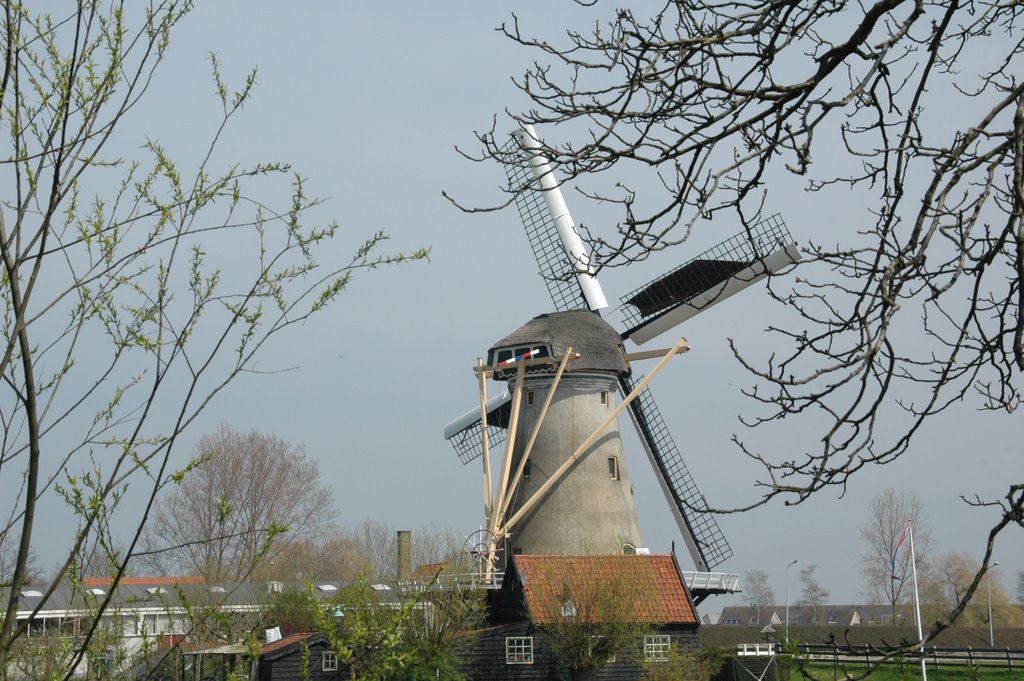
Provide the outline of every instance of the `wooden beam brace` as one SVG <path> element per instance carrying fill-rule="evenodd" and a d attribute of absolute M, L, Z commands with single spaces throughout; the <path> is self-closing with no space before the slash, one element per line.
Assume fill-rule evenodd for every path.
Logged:
<path fill-rule="evenodd" d="M 589 447 L 603 434 L 605 430 L 640 393 L 653 378 L 667 363 L 687 342 L 685 338 L 681 338 L 679 342 L 669 350 L 662 359 L 653 369 L 598 427 L 540 487 L 499 530 L 502 534 L 506 534 L 562 479 L 578 460 L 582 459 L 588 452 Z"/>
<path fill-rule="evenodd" d="M 626 361 L 629 362 L 663 357 L 670 350 L 666 349 L 655 350 L 627 353 L 625 356 Z M 688 344 L 684 344 L 676 353 L 680 354 L 688 352 L 692 349 Z"/>
<path fill-rule="evenodd" d="M 501 472 L 501 479 L 498 490 L 498 500 L 495 508 L 501 508 L 504 502 L 504 494 L 507 487 L 511 464 L 511 460 L 516 438 L 517 427 L 520 414 L 523 390 L 523 382 L 526 366 L 525 362 L 518 365 L 515 385 L 513 392 L 509 426 Z M 497 525 L 497 514 L 492 514 L 488 528 L 493 535 Z"/>
<path fill-rule="evenodd" d="M 489 523 L 493 513 L 493 489 L 491 473 L 487 416 L 487 391 L 485 374 L 481 370 L 479 374 L 479 391 L 481 407 L 482 448 L 483 470 L 483 481 L 484 503 L 485 523 Z M 478 368 L 483 366 L 483 358 L 478 358 L 477 363 Z"/>
<path fill-rule="evenodd" d="M 534 425 L 527 444 L 514 476 L 511 481 L 510 488 L 504 499 L 504 503 L 499 508 L 497 514 L 499 526 L 503 524 L 505 516 L 520 482 L 527 462 L 539 433 L 540 428 L 548 411 L 556 390 L 566 367 L 571 358 L 579 358 L 578 354 L 574 355 L 570 345 L 562 358 L 540 412 Z"/>
<path fill-rule="evenodd" d="M 520 366 L 524 366 L 528 367 L 540 365 L 553 365 L 558 361 L 558 357 L 550 357 L 539 358 L 519 361 L 513 365 L 509 365 L 508 369 L 514 368 Z M 485 372 L 489 378 L 495 371 L 495 367 L 488 365 L 478 365 L 472 368 L 474 372 Z M 577 353 L 569 359 L 580 359 L 580 354 Z"/>

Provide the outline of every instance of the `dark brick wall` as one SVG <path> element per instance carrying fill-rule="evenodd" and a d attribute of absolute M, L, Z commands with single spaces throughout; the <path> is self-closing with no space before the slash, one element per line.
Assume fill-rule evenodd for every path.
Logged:
<path fill-rule="evenodd" d="M 556 645 L 541 629 L 534 628 L 528 622 L 519 622 L 489 628 L 478 633 L 471 643 L 463 647 L 459 652 L 463 663 L 462 670 L 470 681 L 500 680 L 505 681 L 547 681 L 557 679 L 568 679 L 568 675 L 559 669 Z M 618 656 L 616 662 L 607 664 L 594 678 L 601 680 L 620 679 L 638 679 L 643 677 L 641 664 L 643 641 L 637 639 L 634 660 L 627 661 Z M 505 639 L 511 636 L 534 636 L 534 664 L 506 664 Z M 672 636 L 674 646 L 694 648 L 697 644 L 697 626 L 662 627 L 661 632 Z"/>

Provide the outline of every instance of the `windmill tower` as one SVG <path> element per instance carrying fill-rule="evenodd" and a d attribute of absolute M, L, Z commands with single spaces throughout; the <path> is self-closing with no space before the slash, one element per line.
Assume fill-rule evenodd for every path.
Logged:
<path fill-rule="evenodd" d="M 698 572 L 706 572 L 733 554 L 713 515 L 694 512 L 706 505 L 662 419 L 647 384 L 672 355 L 689 349 L 684 339 L 667 350 L 627 354 L 622 341 L 644 344 L 755 282 L 799 260 L 799 253 L 777 215 L 705 252 L 626 296 L 620 308 L 628 328 L 619 334 L 599 318 L 599 310 L 609 307 L 534 130 L 528 127 L 517 132 L 507 147 L 509 179 L 531 246 L 558 314 L 541 315 L 490 348 L 487 366 L 479 360 L 480 405 L 447 425 L 444 433 L 464 463 L 483 457 L 485 515 L 492 548 L 511 537 L 511 548 L 537 553 L 615 553 L 637 547 L 640 535 L 631 498 L 621 496 L 626 482 L 616 417 L 627 409 Z M 505 453 L 496 490 L 492 484 L 489 448 L 505 442 Z M 630 362 L 659 356 L 663 359 L 647 377 L 633 375 Z M 488 376 L 508 383 L 509 389 L 488 400 L 485 381 Z M 612 408 L 612 394 L 617 386 L 623 400 Z M 587 359 L 574 343 L 584 343 L 593 356 Z M 621 480 L 611 480 L 613 462 Z M 560 385 L 571 362 L 567 386 Z M 608 415 L 593 428 L 604 408 Z M 528 411 L 544 401 L 534 417 Z M 528 403 L 524 420 L 523 399 Z"/>
<path fill-rule="evenodd" d="M 494 345 L 487 355 L 492 366 L 529 352 L 535 358 L 564 356 L 571 347 L 578 356 L 571 358 L 571 368 L 557 379 L 549 364 L 537 364 L 525 369 L 521 377 L 514 365 L 495 371 L 493 379 L 508 381 L 513 392 L 521 381 L 523 394 L 510 463 L 512 471 L 523 470 L 513 484 L 507 512 L 497 519 L 496 527 L 521 513 L 523 519 L 515 527 L 511 540 L 513 551 L 541 555 L 568 553 L 579 555 L 633 552 L 642 542 L 617 423 L 612 422 L 588 448 L 580 449 L 613 413 L 619 378 L 630 373 L 619 334 L 599 316 L 588 311 L 572 311 L 540 315 Z M 538 496 L 570 456 L 579 450 L 575 463 L 544 497 Z"/>

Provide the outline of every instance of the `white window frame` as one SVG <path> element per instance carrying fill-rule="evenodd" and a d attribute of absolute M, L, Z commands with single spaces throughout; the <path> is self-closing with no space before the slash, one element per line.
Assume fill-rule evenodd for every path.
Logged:
<path fill-rule="evenodd" d="M 324 650 L 322 657 L 322 671 L 327 672 L 333 672 L 338 670 L 337 656 L 335 652 Z"/>
<path fill-rule="evenodd" d="M 527 636 L 525 637 L 506 637 L 506 664 L 510 665 L 515 664 L 534 664 L 533 636 Z"/>
<path fill-rule="evenodd" d="M 671 647 L 671 636 L 667 634 L 657 634 L 653 635 L 645 635 L 644 640 L 644 654 L 645 660 L 659 662 L 668 661 Z"/>

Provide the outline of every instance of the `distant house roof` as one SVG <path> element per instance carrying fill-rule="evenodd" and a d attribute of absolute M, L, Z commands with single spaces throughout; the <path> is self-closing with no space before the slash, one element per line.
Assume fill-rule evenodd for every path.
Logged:
<path fill-rule="evenodd" d="M 670 555 L 541 556 L 518 555 L 514 557 L 514 571 L 521 586 L 530 619 L 536 624 L 552 624 L 570 617 L 582 622 L 596 622 L 623 615 L 623 607 L 631 608 L 629 615 L 639 622 L 662 624 L 669 623 L 697 624 L 697 618 L 674 558 Z"/>
<path fill-rule="evenodd" d="M 134 585 L 159 586 L 193 585 L 204 584 L 205 580 L 202 576 L 194 575 L 186 575 L 182 576 L 124 576 L 119 580 L 119 585 L 126 586 Z M 81 580 L 84 587 L 107 587 L 113 583 L 113 577 L 86 577 Z"/>
<path fill-rule="evenodd" d="M 251 610 L 269 602 L 273 595 L 282 591 L 304 591 L 307 587 L 306 583 L 267 583 L 255 582 L 215 585 L 205 584 L 201 578 L 186 578 L 194 581 L 184 583 L 171 581 L 180 578 L 158 577 L 140 577 L 121 580 L 117 588 L 112 590 L 108 582 L 101 587 L 83 583 L 80 587 L 66 583 L 58 584 L 34 617 L 51 617 L 66 616 L 71 612 L 91 611 L 101 602 L 109 598 L 109 607 L 133 610 L 155 609 L 163 612 L 170 608 L 224 606 Z M 20 595 L 18 618 L 26 617 L 41 604 L 42 597 Z M 336 591 L 316 587 L 311 593 L 316 599 L 330 598 Z M 382 602 L 394 601 L 398 597 L 391 591 L 374 589 Z M 10 587 L 0 587 L 0 600 L 8 600 L 11 591 Z M 329 585 L 341 587 L 348 582 L 334 581 Z M 32 589 L 45 593 L 49 587 L 39 586 Z"/>
<path fill-rule="evenodd" d="M 722 613 L 705 613 L 700 616 L 700 623 L 703 625 L 714 625 L 718 624 Z"/>
<path fill-rule="evenodd" d="M 862 623 L 871 624 L 900 624 L 908 621 L 912 621 L 913 617 L 908 606 L 901 605 L 897 610 L 896 615 L 896 622 L 893 621 L 893 609 L 891 605 L 862 605 L 857 607 Z"/>
<path fill-rule="evenodd" d="M 846 625 L 861 625 L 862 619 L 858 609 L 864 606 L 840 605 L 800 606 L 790 605 L 788 612 L 788 624 L 793 625 L 823 625 L 827 624 Z M 754 606 L 728 606 L 723 609 L 718 621 L 719 625 L 737 625 L 746 626 L 772 624 L 784 624 L 786 620 L 786 606 L 772 605 L 762 605 L 758 608 Z"/>
<path fill-rule="evenodd" d="M 451 569 L 451 563 L 447 561 L 442 562 L 420 565 L 412 571 L 411 578 L 415 579 L 434 578 L 439 572 Z"/>

